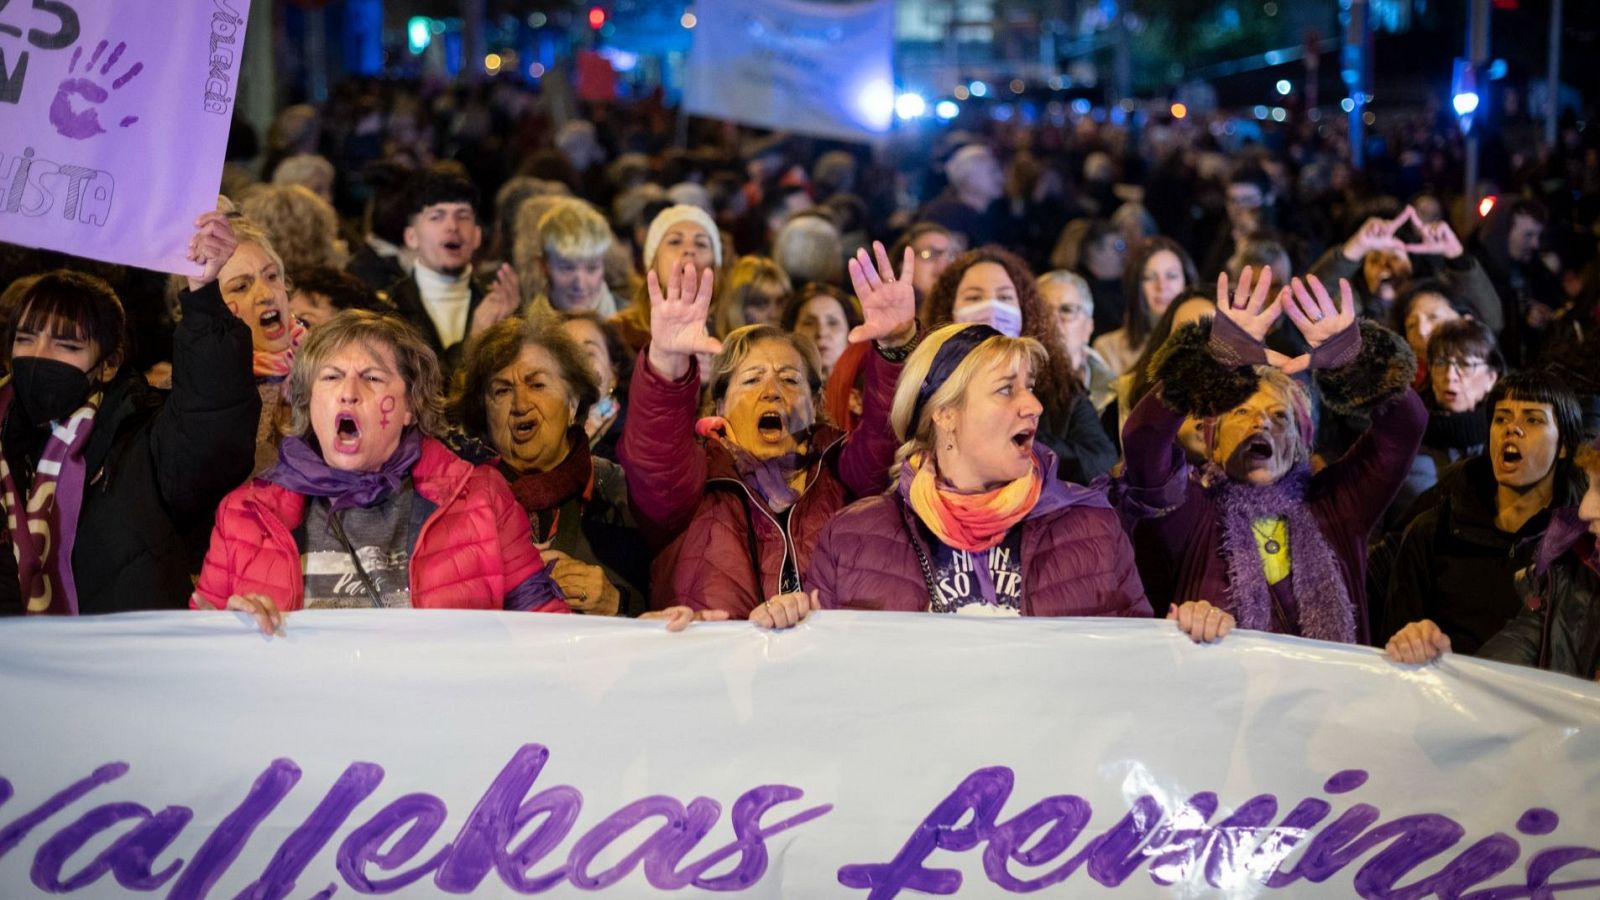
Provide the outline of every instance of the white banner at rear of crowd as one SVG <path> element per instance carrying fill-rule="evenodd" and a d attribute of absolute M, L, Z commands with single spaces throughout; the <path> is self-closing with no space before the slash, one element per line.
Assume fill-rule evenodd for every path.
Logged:
<path fill-rule="evenodd" d="M 791 632 L 765 634 L 743 623 L 699 625 L 674 636 L 654 623 L 502 613 L 352 611 L 291 614 L 285 637 L 267 641 L 231 613 L 161 613 L 0 624 L 0 896 L 328 897 L 361 894 L 510 896 L 522 893 L 782 897 L 998 896 L 1049 888 L 1052 896 L 1452 897 L 1495 888 L 1499 897 L 1596 896 L 1600 881 L 1600 686 L 1457 657 L 1425 668 L 1399 668 L 1369 650 L 1245 633 L 1197 647 L 1164 621 L 996 621 L 885 613 L 824 613 Z"/>
<path fill-rule="evenodd" d="M 215 207 L 239 72 L 250 0 L 0 0 L 0 241 L 181 274 L 199 271 L 186 257 L 195 217 Z"/>
<path fill-rule="evenodd" d="M 686 65 L 683 107 L 689 113 L 794 133 L 850 140 L 865 140 L 882 136 L 890 127 L 895 101 L 893 69 L 894 0 L 866 0 L 862 2 L 814 2 L 810 0 L 696 0 L 693 46 Z"/>

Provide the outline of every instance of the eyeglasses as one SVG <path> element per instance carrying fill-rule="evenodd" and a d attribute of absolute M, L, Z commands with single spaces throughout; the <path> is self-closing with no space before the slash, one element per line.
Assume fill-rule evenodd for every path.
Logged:
<path fill-rule="evenodd" d="M 1438 358 L 1429 360 L 1429 366 L 1443 372 L 1454 371 L 1458 374 L 1465 376 L 1473 375 L 1485 368 L 1487 364 L 1484 360 Z"/>
<path fill-rule="evenodd" d="M 960 253 L 959 249 L 953 247 L 941 250 L 933 249 L 924 249 L 916 252 L 916 257 L 920 260 L 926 262 L 937 260 L 948 262 L 954 261 L 958 257 Z"/>

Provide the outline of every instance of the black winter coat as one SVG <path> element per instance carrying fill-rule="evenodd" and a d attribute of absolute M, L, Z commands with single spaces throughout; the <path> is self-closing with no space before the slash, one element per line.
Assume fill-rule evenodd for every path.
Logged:
<path fill-rule="evenodd" d="M 448 347 L 444 346 L 437 328 L 423 303 L 418 285 L 414 274 L 394 283 L 387 292 L 386 297 L 393 305 L 397 314 L 415 326 L 437 355 L 448 392 L 455 374 L 463 360 L 464 350 L 470 336 L 472 316 L 488 292 L 474 279 L 470 284 L 470 296 L 467 314 L 467 337 Z"/>
<path fill-rule="evenodd" d="M 139 374 L 124 374 L 108 384 L 85 451 L 86 486 L 73 550 L 73 570 L 80 613 L 87 614 L 185 607 L 216 509 L 225 494 L 248 478 L 253 467 L 255 432 L 261 404 L 252 372 L 251 329 L 225 307 L 215 281 L 198 292 L 181 294 L 182 318 L 173 337 L 173 387 L 169 394 L 150 387 Z M 25 612 L 9 530 L 1 529 L 6 545 L 0 549 L 0 615 Z"/>
<path fill-rule="evenodd" d="M 1516 573 L 1531 564 L 1539 539 L 1549 522 L 1548 510 L 1535 515 L 1514 535 L 1495 527 L 1495 481 L 1487 457 L 1477 456 L 1453 467 L 1440 480 L 1439 502 L 1416 517 L 1406 530 L 1398 553 L 1383 614 L 1375 619 L 1374 643 L 1383 643 L 1408 622 L 1431 618 L 1450 639 L 1453 651 L 1474 656 L 1483 644 L 1502 629 L 1522 606 L 1513 581 Z"/>
<path fill-rule="evenodd" d="M 1496 635 L 1481 648 L 1478 657 L 1564 673 L 1588 680 L 1600 678 L 1600 572 L 1595 571 L 1593 538 L 1586 538 L 1578 547 L 1557 559 L 1543 575 L 1536 575 L 1531 567 L 1518 577 L 1518 586 L 1525 602 L 1520 612 Z"/>

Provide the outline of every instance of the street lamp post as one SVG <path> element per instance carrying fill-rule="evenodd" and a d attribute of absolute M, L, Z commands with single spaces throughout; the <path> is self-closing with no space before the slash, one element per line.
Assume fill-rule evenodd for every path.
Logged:
<path fill-rule="evenodd" d="M 1471 0 L 1467 46 L 1467 56 L 1474 73 L 1482 72 L 1488 59 L 1488 29 L 1490 10 L 1490 0 Z M 1465 191 L 1466 207 L 1469 211 L 1476 208 L 1479 197 L 1479 149 L 1481 128 L 1470 128 L 1466 135 L 1466 178 Z M 1478 115 L 1476 108 L 1470 115 Z"/>

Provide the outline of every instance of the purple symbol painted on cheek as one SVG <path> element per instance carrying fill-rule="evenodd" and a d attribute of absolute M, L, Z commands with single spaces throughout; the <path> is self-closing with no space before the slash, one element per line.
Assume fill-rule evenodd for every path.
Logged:
<path fill-rule="evenodd" d="M 380 405 L 380 409 L 382 416 L 380 423 L 381 427 L 388 428 L 391 422 L 390 415 L 396 407 L 396 399 L 391 396 L 383 399 Z"/>
<path fill-rule="evenodd" d="M 106 132 L 99 120 L 99 107 L 110 99 L 111 93 L 123 87 L 143 70 L 143 63 L 135 63 L 111 83 L 110 91 L 94 79 L 94 70 L 108 46 L 108 41 L 100 41 L 84 68 L 82 76 L 75 76 L 82 53 L 81 46 L 75 50 L 69 66 L 69 76 L 60 83 L 49 110 L 49 119 L 59 134 L 70 139 L 83 140 Z M 119 42 L 99 69 L 98 76 L 107 77 L 127 49 L 126 44 Z M 139 121 L 139 116 L 129 115 L 120 118 L 119 127 L 126 128 Z M 88 105 L 80 111 L 75 104 L 80 101 Z"/>

